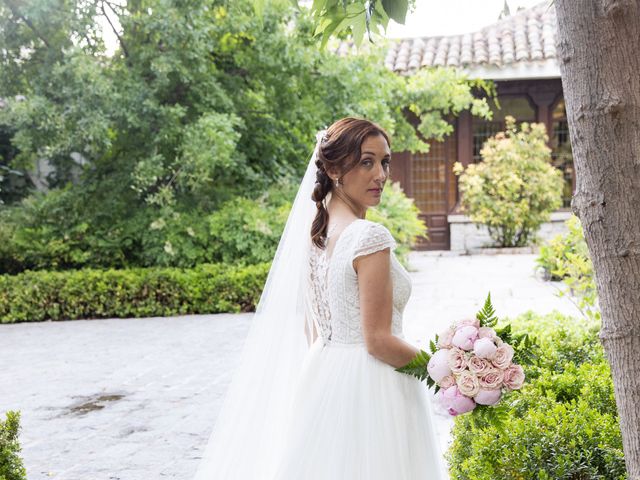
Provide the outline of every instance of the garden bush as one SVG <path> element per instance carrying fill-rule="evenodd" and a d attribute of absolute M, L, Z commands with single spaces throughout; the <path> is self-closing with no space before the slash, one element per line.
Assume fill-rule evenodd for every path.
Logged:
<path fill-rule="evenodd" d="M 511 321 L 514 333 L 527 332 L 536 337 L 539 346 L 537 350 L 538 364 L 525 367 L 527 381 L 521 392 L 510 393 L 505 404 L 508 410 L 502 426 L 472 421 L 469 415 L 456 416 L 453 432 L 453 441 L 446 455 L 452 480 L 533 480 L 586 479 L 621 480 L 626 478 L 622 443 L 610 370 L 597 337 L 599 322 L 593 319 L 585 320 L 565 316 L 555 312 L 546 316 L 528 312 Z"/>
<path fill-rule="evenodd" d="M 558 235 L 540 247 L 540 253 L 535 262 L 544 270 L 546 278 L 561 280 L 565 283 L 566 288 L 559 291 L 559 296 L 567 295 L 581 312 L 586 317 L 600 318 L 600 314 L 595 279 L 595 273 L 579 218 L 573 215 L 565 223 L 568 229 L 566 233 Z"/>
<path fill-rule="evenodd" d="M 454 173 L 459 176 L 462 208 L 474 223 L 486 226 L 491 237 L 499 247 L 525 246 L 534 240 L 534 235 L 542 223 L 548 220 L 551 213 L 561 206 L 563 186 L 562 172 L 550 164 L 550 150 L 546 143 L 548 138 L 543 124 L 522 123 L 519 130 L 513 117 L 506 116 L 506 130 L 487 140 L 481 151 L 482 161 L 468 166 L 465 171 L 460 163 L 454 164 Z"/>
<path fill-rule="evenodd" d="M 26 480 L 26 472 L 22 460 L 19 455 L 21 448 L 19 443 L 20 417 L 20 412 L 6 411 L 6 421 L 0 421 L 0 480 Z"/>
<path fill-rule="evenodd" d="M 0 275 L 0 323 L 6 323 L 49 320 L 86 319 L 93 318 L 166 316 L 192 314 L 254 311 L 266 279 L 270 263 L 261 263 L 254 265 L 239 267 L 216 264 L 203 264 L 191 269 L 165 268 L 141 268 L 122 270 L 99 270 L 87 269 L 63 272 L 29 271 L 16 275 Z"/>

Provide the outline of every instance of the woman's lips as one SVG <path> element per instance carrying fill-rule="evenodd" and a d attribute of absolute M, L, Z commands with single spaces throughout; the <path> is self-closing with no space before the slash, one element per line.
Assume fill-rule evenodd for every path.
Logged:
<path fill-rule="evenodd" d="M 371 189 L 367 190 L 375 193 L 381 193 L 382 189 L 376 188 L 375 189 Z"/>

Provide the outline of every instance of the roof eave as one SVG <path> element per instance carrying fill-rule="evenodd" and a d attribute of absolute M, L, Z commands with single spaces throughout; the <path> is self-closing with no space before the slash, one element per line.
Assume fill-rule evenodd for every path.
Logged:
<path fill-rule="evenodd" d="M 540 61 L 517 62 L 500 67 L 495 65 L 479 65 L 464 67 L 460 69 L 471 78 L 490 80 L 515 80 L 538 79 L 553 79 L 561 77 L 558 63 L 554 58 Z"/>

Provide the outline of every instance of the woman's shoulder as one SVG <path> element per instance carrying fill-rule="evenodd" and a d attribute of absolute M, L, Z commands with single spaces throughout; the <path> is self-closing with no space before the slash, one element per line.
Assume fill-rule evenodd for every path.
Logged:
<path fill-rule="evenodd" d="M 380 223 L 365 219 L 359 219 L 360 223 L 356 244 L 356 250 L 365 251 L 375 250 L 389 246 L 393 248 L 396 248 L 396 243 L 388 228 Z"/>
<path fill-rule="evenodd" d="M 374 233 L 384 234 L 390 236 L 392 236 L 390 232 L 387 227 L 380 223 L 371 220 L 365 219 L 361 219 L 362 223 L 362 230 L 369 233 Z"/>

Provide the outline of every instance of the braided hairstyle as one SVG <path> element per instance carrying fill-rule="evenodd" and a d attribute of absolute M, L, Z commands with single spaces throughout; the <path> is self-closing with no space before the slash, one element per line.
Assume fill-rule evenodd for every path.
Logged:
<path fill-rule="evenodd" d="M 317 170 L 315 187 L 312 194 L 312 200 L 316 202 L 317 212 L 312 224 L 311 231 L 312 242 L 319 248 L 325 248 L 329 215 L 325 205 L 325 198 L 335 187 L 328 173 L 331 169 L 341 171 L 340 179 L 359 163 L 361 154 L 361 145 L 366 138 L 373 135 L 382 135 L 390 146 L 388 134 L 378 125 L 368 120 L 350 117 L 346 117 L 336 121 L 328 128 L 319 146 L 316 161 Z"/>

